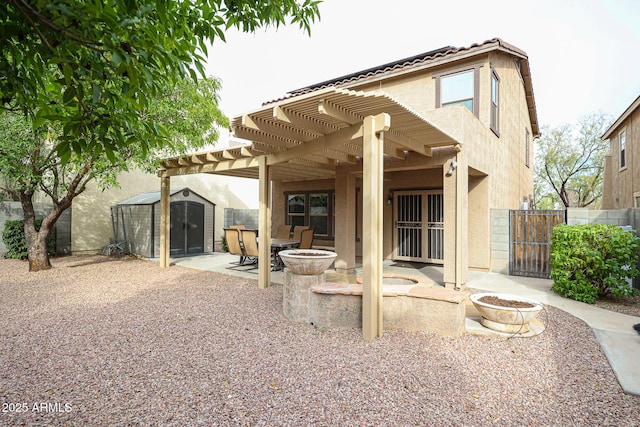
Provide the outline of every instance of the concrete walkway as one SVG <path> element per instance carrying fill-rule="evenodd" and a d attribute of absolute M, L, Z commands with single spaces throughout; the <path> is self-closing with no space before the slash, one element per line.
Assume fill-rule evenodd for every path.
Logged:
<path fill-rule="evenodd" d="M 624 391 L 629 394 L 640 395 L 640 336 L 632 327 L 640 322 L 640 318 L 598 308 L 594 306 L 558 296 L 551 291 L 552 280 L 511 276 L 487 272 L 469 271 L 468 287 L 479 290 L 512 294 L 529 298 L 560 309 L 582 320 L 593 329 L 596 337 L 602 347 L 617 378 Z M 258 270 L 249 266 L 234 266 L 230 263 L 239 258 L 227 254 L 216 253 L 200 256 L 170 259 L 172 264 L 253 279 L 258 279 Z M 438 284 L 443 284 L 442 268 L 438 266 L 410 263 L 384 262 L 384 272 L 393 274 L 424 275 Z M 282 284 L 284 277 L 283 272 L 271 272 L 271 282 Z M 356 274 L 362 274 L 357 267 Z"/>

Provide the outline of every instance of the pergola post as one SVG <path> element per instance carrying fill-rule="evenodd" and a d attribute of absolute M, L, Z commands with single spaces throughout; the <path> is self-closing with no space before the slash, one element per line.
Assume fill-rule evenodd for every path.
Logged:
<path fill-rule="evenodd" d="M 382 290 L 383 256 L 383 183 L 384 165 L 383 152 L 384 144 L 383 133 L 389 129 L 390 123 L 390 115 L 383 113 L 376 116 L 366 116 L 363 122 L 363 228 L 368 231 L 363 236 L 363 322 L 362 327 L 364 340 L 372 340 L 383 335 L 382 310 L 383 299 Z"/>
<path fill-rule="evenodd" d="M 258 158 L 259 170 L 259 224 L 258 247 L 259 251 L 258 276 L 258 288 L 265 289 L 270 286 L 270 277 L 271 265 L 270 260 L 271 240 L 271 196 L 270 167 L 267 163 L 267 156 L 261 156 Z"/>
<path fill-rule="evenodd" d="M 170 177 L 163 173 L 160 177 L 161 181 L 160 219 L 160 268 L 168 268 L 170 264 Z"/>

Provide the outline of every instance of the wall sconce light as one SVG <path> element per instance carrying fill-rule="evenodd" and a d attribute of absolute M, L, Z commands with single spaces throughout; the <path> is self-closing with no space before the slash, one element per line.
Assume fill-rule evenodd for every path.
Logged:
<path fill-rule="evenodd" d="M 447 177 L 451 176 L 457 167 L 457 162 L 454 160 L 452 160 L 450 164 L 450 166 L 446 174 Z"/>
<path fill-rule="evenodd" d="M 393 203 L 393 196 L 391 192 L 389 194 L 388 192 L 388 197 L 386 203 L 387 201 L 387 205 L 392 205 Z"/>

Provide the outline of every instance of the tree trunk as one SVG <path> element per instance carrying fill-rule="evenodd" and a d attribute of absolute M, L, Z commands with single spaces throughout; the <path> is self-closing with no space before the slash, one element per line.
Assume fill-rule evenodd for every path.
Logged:
<path fill-rule="evenodd" d="M 47 247 L 47 240 L 52 227 L 49 221 L 43 221 L 40 231 L 36 231 L 36 218 L 35 211 L 32 200 L 32 194 L 28 193 L 21 193 L 20 196 L 23 210 L 25 239 L 27 247 L 29 267 L 29 271 L 35 272 L 51 268 Z"/>
<path fill-rule="evenodd" d="M 27 239 L 28 252 L 29 272 L 35 272 L 52 268 L 49 258 L 47 243 L 48 238 L 50 233 L 50 229 L 45 229 L 44 224 L 38 232 L 35 231 L 35 226 L 30 230 L 31 238 L 27 237 L 27 226 L 25 223 L 25 236 Z"/>

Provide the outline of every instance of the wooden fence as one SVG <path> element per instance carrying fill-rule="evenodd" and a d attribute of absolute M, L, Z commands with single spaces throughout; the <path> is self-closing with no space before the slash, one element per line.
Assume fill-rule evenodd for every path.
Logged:
<path fill-rule="evenodd" d="M 565 211 L 555 210 L 511 210 L 510 215 L 510 251 L 509 274 L 513 275 L 522 276 L 548 278 L 550 274 L 550 261 L 549 257 L 552 231 L 554 226 L 566 222 Z"/>

